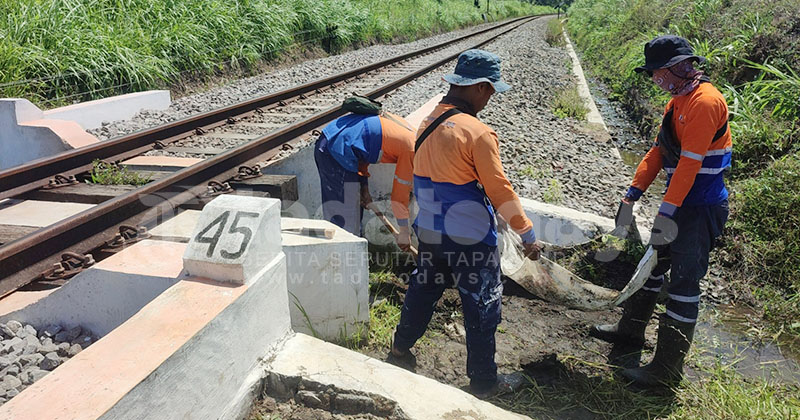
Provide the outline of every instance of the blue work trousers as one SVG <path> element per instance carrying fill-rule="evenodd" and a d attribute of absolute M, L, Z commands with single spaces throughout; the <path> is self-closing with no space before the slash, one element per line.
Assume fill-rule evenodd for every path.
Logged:
<path fill-rule="evenodd" d="M 361 205 L 360 190 L 364 178 L 354 172 L 349 171 L 340 165 L 326 149 L 324 135 L 315 144 L 314 156 L 320 179 L 323 218 L 357 236 L 361 236 L 361 223 L 363 212 Z"/>
<path fill-rule="evenodd" d="M 721 234 L 728 217 L 728 200 L 716 205 L 679 207 L 673 218 L 679 230 L 676 239 L 668 246 L 666 255 L 659 255 L 659 261 L 650 278 L 643 286 L 643 290 L 657 292 L 661 290 L 665 272 L 670 269 L 670 279 L 667 289 L 669 297 L 666 307 L 666 314 L 672 318 L 682 322 L 695 323 L 699 314 L 700 288 L 700 281 L 707 273 L 709 261 L 709 254 L 715 245 L 716 238 Z"/>
<path fill-rule="evenodd" d="M 500 277 L 500 262 L 497 247 L 479 243 L 472 245 L 463 245 L 444 235 L 418 228 L 417 233 L 420 240 L 418 263 L 418 274 L 411 280 L 401 312 L 401 318 L 394 337 L 394 346 L 400 350 L 410 349 L 425 332 L 433 314 L 436 304 L 448 286 L 455 285 L 459 292 L 463 311 L 467 350 L 467 373 L 473 386 L 487 386 L 496 382 L 497 368 L 494 360 L 495 350 L 495 332 L 501 320 L 501 301 L 503 286 Z"/>

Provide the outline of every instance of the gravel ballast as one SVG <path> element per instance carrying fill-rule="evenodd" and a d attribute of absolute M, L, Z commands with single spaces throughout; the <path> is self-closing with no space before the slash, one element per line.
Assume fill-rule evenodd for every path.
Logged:
<path fill-rule="evenodd" d="M 487 45 L 483 48 L 502 57 L 502 78 L 513 87 L 509 91 L 493 96 L 478 117 L 498 133 L 501 157 L 508 178 L 520 196 L 609 217 L 614 217 L 619 200 L 632 179 L 633 169 L 623 162 L 606 132 L 591 127 L 583 121 L 555 116 L 551 104 L 555 96 L 560 90 L 575 84 L 576 80 L 572 74 L 570 59 L 565 49 L 549 46 L 544 40 L 547 18 L 533 21 Z M 382 100 L 388 110 L 404 115 L 419 107 L 435 94 L 446 92 L 448 86 L 441 76 L 455 67 L 453 62 L 443 68 L 400 88 Z M 645 196 L 638 217 L 650 220 L 652 205 Z"/>
<path fill-rule="evenodd" d="M 482 47 L 501 56 L 503 77 L 513 88 L 507 92 L 495 95 L 478 117 L 498 133 L 502 160 L 508 176 L 520 196 L 613 218 L 618 202 L 633 176 L 633 169 L 623 162 L 606 132 L 592 128 L 582 121 L 555 117 L 550 103 L 559 91 L 576 83 L 566 49 L 548 46 L 544 39 L 547 17 L 532 21 Z M 108 124 L 93 132 L 100 137 L 106 138 L 128 133 L 275 91 L 386 58 L 421 47 L 435 44 L 476 29 L 470 28 L 400 45 L 377 45 L 326 58 L 312 60 L 267 74 L 241 80 L 201 93 L 180 98 L 167 110 L 141 112 L 131 121 Z M 437 93 L 446 91 L 447 85 L 440 77 L 454 68 L 454 61 L 404 86 L 381 99 L 387 110 L 402 115 L 412 112 Z M 645 196 L 638 211 L 639 219 L 648 224 L 653 214 L 652 208 L 657 204 Z"/>
<path fill-rule="evenodd" d="M 134 116 L 131 120 L 108 123 L 89 132 L 102 140 L 116 137 L 236 103 L 255 97 L 261 96 L 356 68 L 388 59 L 414 50 L 431 46 L 459 37 L 483 28 L 498 24 L 494 22 L 436 35 L 408 43 L 386 45 L 380 44 L 358 49 L 333 56 L 310 60 L 284 68 L 280 67 L 265 70 L 265 74 L 234 81 L 207 91 L 175 99 L 168 109 L 161 111 L 143 111 Z"/>
<path fill-rule="evenodd" d="M 24 325 L 17 321 L 12 320 L 5 323 L 0 323 L 0 336 L 2 340 L 0 344 L 0 406 L 6 402 L 93 343 L 98 339 L 88 331 L 83 329 L 79 326 L 67 329 L 57 325 L 50 325 L 39 331 L 31 325 Z"/>

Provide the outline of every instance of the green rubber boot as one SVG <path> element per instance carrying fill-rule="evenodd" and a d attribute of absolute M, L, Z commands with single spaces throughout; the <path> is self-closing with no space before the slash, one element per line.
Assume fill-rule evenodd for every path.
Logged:
<path fill-rule="evenodd" d="M 644 388 L 665 387 L 670 387 L 678 384 L 682 378 L 684 361 L 692 342 L 695 327 L 695 323 L 686 323 L 675 320 L 663 314 L 660 320 L 656 352 L 652 361 L 647 365 L 639 368 L 625 369 L 621 371 L 621 375 L 632 382 L 633 386 Z"/>
<path fill-rule="evenodd" d="M 645 330 L 654 310 L 658 293 L 645 290 L 639 290 L 623 304 L 623 314 L 621 319 L 615 324 L 598 325 L 593 326 L 590 331 L 590 335 L 608 342 L 622 344 L 631 348 L 636 348 L 640 349 L 644 346 L 645 338 Z"/>

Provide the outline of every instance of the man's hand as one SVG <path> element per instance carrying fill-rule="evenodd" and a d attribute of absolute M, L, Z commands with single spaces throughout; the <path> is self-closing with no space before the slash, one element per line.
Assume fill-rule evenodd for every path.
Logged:
<path fill-rule="evenodd" d="M 633 208 L 634 202 L 627 198 L 623 198 L 620 202 L 618 210 L 615 216 L 615 227 L 627 227 L 631 225 L 633 221 Z"/>
<path fill-rule="evenodd" d="M 666 248 L 677 238 L 678 232 L 678 227 L 674 220 L 662 214 L 659 214 L 655 217 L 651 233 L 649 244 L 653 246 L 660 254 Z"/>
<path fill-rule="evenodd" d="M 410 252 L 411 246 L 410 230 L 408 226 L 399 226 L 399 232 L 396 238 L 397 243 L 400 249 L 406 252 Z"/>
<path fill-rule="evenodd" d="M 523 251 L 525 256 L 531 260 L 535 261 L 540 258 L 541 250 L 541 246 L 535 242 L 530 243 L 523 243 Z"/>
<path fill-rule="evenodd" d="M 361 204 L 363 208 L 367 208 L 368 205 L 372 203 L 372 199 L 369 190 L 369 186 L 365 183 L 361 185 L 361 190 L 360 194 L 361 198 Z"/>

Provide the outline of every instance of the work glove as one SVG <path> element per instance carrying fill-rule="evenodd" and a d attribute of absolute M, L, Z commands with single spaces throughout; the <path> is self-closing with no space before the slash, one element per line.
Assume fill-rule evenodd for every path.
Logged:
<path fill-rule="evenodd" d="M 525 256 L 529 259 L 535 261 L 539 259 L 541 254 L 541 246 L 536 242 L 529 243 L 523 243 L 523 251 Z"/>
<path fill-rule="evenodd" d="M 663 214 L 659 213 L 655 218 L 651 232 L 650 240 L 649 244 L 653 246 L 655 250 L 659 253 L 659 258 L 663 255 L 668 255 L 669 244 L 670 244 L 677 238 L 678 232 L 678 227 L 675 221 L 671 218 Z"/>

